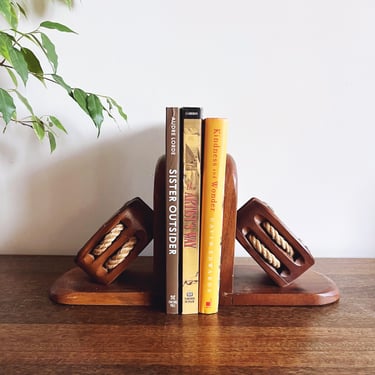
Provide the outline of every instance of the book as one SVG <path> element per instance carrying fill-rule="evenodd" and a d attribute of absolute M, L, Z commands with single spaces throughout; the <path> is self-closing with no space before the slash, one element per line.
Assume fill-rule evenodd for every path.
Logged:
<path fill-rule="evenodd" d="M 204 134 L 203 151 L 202 199 L 201 208 L 201 235 L 199 289 L 199 312 L 206 314 L 217 313 L 219 304 L 220 270 L 223 213 L 224 194 L 225 184 L 226 151 L 227 139 L 227 130 L 228 124 L 226 119 L 218 118 L 208 118 L 204 120 L 203 130 Z"/>
<path fill-rule="evenodd" d="M 200 206 L 201 184 L 201 109 L 194 107 L 181 108 L 180 114 L 181 146 L 181 236 L 181 252 L 180 256 L 181 268 L 181 314 L 191 314 L 198 313 L 198 302 L 199 260 L 200 232 Z"/>
<path fill-rule="evenodd" d="M 179 253 L 180 235 L 179 237 L 180 217 L 180 141 L 179 118 L 179 108 L 175 107 L 166 107 L 166 114 L 165 149 L 165 165 L 166 171 L 165 176 L 166 180 L 165 184 L 166 226 L 166 232 L 165 236 L 166 240 L 166 257 L 165 261 L 166 277 L 165 283 L 166 295 L 166 314 L 178 314 L 180 309 L 179 302 Z"/>

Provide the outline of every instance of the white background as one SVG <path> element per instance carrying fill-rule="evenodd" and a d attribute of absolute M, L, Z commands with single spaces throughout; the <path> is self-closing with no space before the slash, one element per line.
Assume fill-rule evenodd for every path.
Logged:
<path fill-rule="evenodd" d="M 62 22 L 76 30 L 80 35 L 49 33 L 59 53 L 60 73 L 70 85 L 113 96 L 123 105 L 130 121 L 124 125 L 106 121 L 100 139 L 90 121 L 60 88 L 44 89 L 40 84 L 30 80 L 26 93 L 40 114 L 53 113 L 64 123 L 70 135 L 59 135 L 57 150 L 50 156 L 48 143 L 39 144 L 29 129 L 11 126 L 5 134 L 0 134 L 0 253 L 19 254 L 75 254 L 91 236 L 116 210 L 133 197 L 139 196 L 152 207 L 153 173 L 156 160 L 163 152 L 165 106 L 203 106 L 205 116 L 225 116 L 230 122 L 228 151 L 236 160 L 238 172 L 238 207 L 254 196 L 267 202 L 288 227 L 307 244 L 315 257 L 375 257 L 375 130 L 375 1 L 350 1 L 263 1 L 232 0 L 146 1 L 82 0 L 71 11 L 57 4 L 48 8 L 42 18 Z M 33 16 L 24 25 L 24 30 L 32 30 L 41 20 Z M 246 255 L 238 244 L 237 255 Z"/>

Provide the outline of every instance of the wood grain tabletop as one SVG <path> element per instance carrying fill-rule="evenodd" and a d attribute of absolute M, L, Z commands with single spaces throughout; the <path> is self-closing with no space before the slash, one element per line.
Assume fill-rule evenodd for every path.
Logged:
<path fill-rule="evenodd" d="M 0 280 L 2 287 L 0 294 L 0 374 L 229 374 L 375 374 L 375 259 L 317 259 L 314 269 L 325 274 L 335 282 L 340 291 L 341 298 L 338 302 L 323 306 L 306 307 L 274 306 L 221 306 L 218 315 L 167 315 L 150 307 L 62 305 L 52 302 L 48 295 L 50 287 L 61 274 L 74 267 L 73 258 L 61 256 L 18 256 L 2 255 L 0 259 Z"/>

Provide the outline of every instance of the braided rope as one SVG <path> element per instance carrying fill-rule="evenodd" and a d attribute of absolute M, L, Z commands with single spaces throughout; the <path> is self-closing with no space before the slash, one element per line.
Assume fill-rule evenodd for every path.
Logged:
<path fill-rule="evenodd" d="M 113 242 L 120 234 L 124 228 L 123 224 L 119 223 L 106 235 L 99 245 L 96 246 L 92 252 L 92 254 L 96 257 L 100 256 L 103 252 L 104 253 Z"/>
<path fill-rule="evenodd" d="M 247 237 L 254 248 L 266 261 L 277 269 L 281 268 L 281 264 L 279 260 L 253 235 L 251 234 Z"/>
<path fill-rule="evenodd" d="M 293 257 L 294 253 L 294 251 L 292 247 L 279 233 L 268 221 L 265 221 L 262 225 L 263 227 L 270 236 L 273 241 L 278 245 L 291 257 Z"/>
<path fill-rule="evenodd" d="M 134 237 L 130 237 L 128 241 L 122 246 L 120 250 L 119 250 L 111 257 L 105 262 L 104 267 L 108 269 L 109 270 L 111 270 L 118 266 L 119 264 L 125 260 L 125 259 L 134 248 L 137 242 L 137 241 L 136 237 L 132 236 Z"/>

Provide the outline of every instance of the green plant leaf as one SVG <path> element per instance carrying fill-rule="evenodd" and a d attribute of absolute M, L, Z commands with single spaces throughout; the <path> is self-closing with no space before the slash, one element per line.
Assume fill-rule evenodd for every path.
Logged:
<path fill-rule="evenodd" d="M 57 30 L 61 32 L 65 32 L 78 34 L 76 32 L 65 25 L 60 23 L 49 21 L 45 21 L 40 24 L 40 27 L 43 27 L 49 29 Z"/>
<path fill-rule="evenodd" d="M 67 84 L 66 83 L 62 77 L 56 74 L 52 74 L 52 77 L 56 83 L 62 87 L 70 94 L 72 93 L 72 88 Z"/>
<path fill-rule="evenodd" d="M 40 81 L 44 83 L 44 79 L 43 75 L 44 73 L 40 63 L 38 59 L 35 55 L 30 49 L 23 47 L 21 49 L 21 53 L 22 53 L 27 64 L 29 72 L 33 73 Z"/>
<path fill-rule="evenodd" d="M 109 117 L 110 118 L 115 122 L 116 122 L 116 118 L 112 115 L 111 110 L 111 106 L 107 101 L 107 103 L 109 106 L 108 110 L 107 108 L 103 106 L 103 109 Z"/>
<path fill-rule="evenodd" d="M 21 14 L 26 18 L 27 18 L 27 14 L 24 8 L 18 3 L 17 2 L 17 6 Z"/>
<path fill-rule="evenodd" d="M 60 121 L 54 116 L 51 116 L 50 114 L 49 118 L 51 123 L 55 126 L 60 130 L 61 130 L 67 134 L 67 131 Z"/>
<path fill-rule="evenodd" d="M 39 48 L 45 55 L 48 59 L 48 56 L 41 42 L 34 33 L 20 33 L 18 30 L 18 33 L 29 40 Z"/>
<path fill-rule="evenodd" d="M 13 2 L 9 0 L 0 0 L 0 12 L 11 27 L 16 28 L 17 28 L 18 24 L 18 15 L 16 9 L 16 4 Z"/>
<path fill-rule="evenodd" d="M 76 88 L 73 91 L 73 98 L 86 113 L 90 116 L 90 114 L 87 105 L 87 98 L 88 94 L 84 91 L 82 89 Z"/>
<path fill-rule="evenodd" d="M 118 112 L 122 118 L 126 121 L 127 121 L 127 116 L 124 112 L 122 108 L 113 98 L 107 97 L 107 99 L 112 105 L 116 107 Z M 110 109 L 111 111 L 111 108 Z"/>
<path fill-rule="evenodd" d="M 15 113 L 16 112 L 16 108 L 13 99 L 6 90 L 0 88 L 0 113 L 2 114 L 5 124 L 8 124 Z"/>
<path fill-rule="evenodd" d="M 29 111 L 31 115 L 35 115 L 34 114 L 33 110 L 29 102 L 26 97 L 23 96 L 18 90 L 14 90 L 19 99 L 25 106 Z"/>
<path fill-rule="evenodd" d="M 4 32 L 0 31 L 0 53 L 5 59 L 9 61 L 10 59 L 10 57 L 9 50 L 13 48 L 13 44 L 15 41 L 13 37 L 8 34 Z"/>
<path fill-rule="evenodd" d="M 50 130 L 48 133 L 49 144 L 50 146 L 50 152 L 52 153 L 56 148 L 56 140 L 54 135 Z"/>
<path fill-rule="evenodd" d="M 20 51 L 13 47 L 9 50 L 9 60 L 20 77 L 25 85 L 28 79 L 28 76 L 29 72 L 27 63 L 23 55 Z"/>
<path fill-rule="evenodd" d="M 4 32 L 0 32 L 0 53 L 12 66 L 21 78 L 25 85 L 26 84 L 28 77 L 29 70 L 28 69 L 27 63 L 21 51 L 20 51 L 13 45 L 17 42 L 13 37 L 8 34 Z"/>
<path fill-rule="evenodd" d="M 95 125 L 98 129 L 98 137 L 100 133 L 100 129 L 104 119 L 103 112 L 103 106 L 99 98 L 94 94 L 89 94 L 87 98 L 87 105 L 89 113 L 89 114 Z"/>
<path fill-rule="evenodd" d="M 17 78 L 13 71 L 9 68 L 6 68 L 9 75 L 10 76 L 15 87 L 18 87 L 18 83 Z"/>
<path fill-rule="evenodd" d="M 43 47 L 46 53 L 48 59 L 53 69 L 54 73 L 56 73 L 58 65 L 58 57 L 56 53 L 55 46 L 51 41 L 46 34 L 42 33 L 40 33 Z"/>
<path fill-rule="evenodd" d="M 35 133 L 40 141 L 41 141 L 44 139 L 45 133 L 45 129 L 44 124 L 41 120 L 41 119 L 36 116 L 32 116 L 32 126 Z"/>

